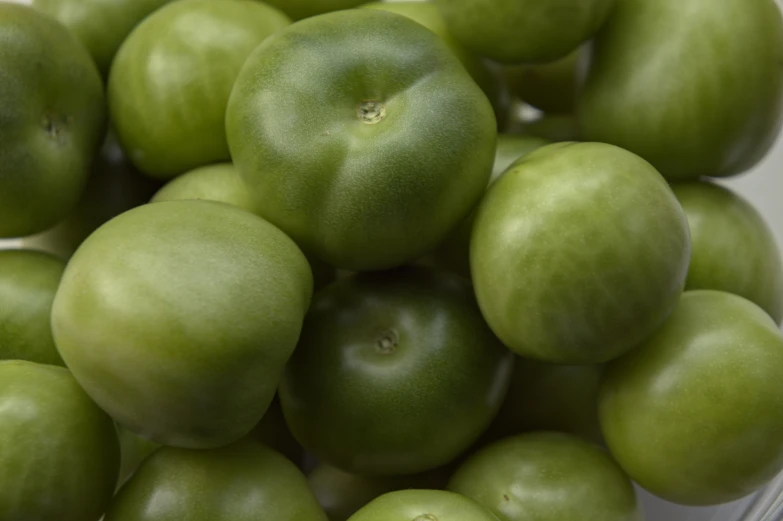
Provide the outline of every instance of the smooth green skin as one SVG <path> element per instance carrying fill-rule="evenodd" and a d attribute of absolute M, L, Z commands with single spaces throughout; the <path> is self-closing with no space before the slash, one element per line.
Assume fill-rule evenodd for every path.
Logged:
<path fill-rule="evenodd" d="M 180 0 L 160 8 L 142 22 L 123 43 L 117 54 L 109 77 L 108 94 L 111 117 L 121 143 L 132 161 L 141 171 L 154 178 L 166 180 L 203 165 L 230 160 L 224 124 L 226 107 L 232 87 L 243 64 L 254 48 L 270 35 L 289 24 L 290 20 L 283 13 L 260 2 L 240 0 Z"/>
<path fill-rule="evenodd" d="M 602 438 L 598 416 L 598 392 L 603 371 L 603 365 L 572 366 L 548 364 L 517 357 L 509 390 L 497 416 L 485 435 L 485 439 L 492 441 L 526 432 L 539 431 L 554 431 L 577 435 L 589 441 L 601 442 Z"/>
<path fill-rule="evenodd" d="M 501 88 L 499 79 L 489 68 L 485 62 L 475 54 L 466 48 L 454 38 L 448 30 L 444 20 L 434 3 L 415 0 L 407 0 L 390 3 L 375 2 L 362 5 L 363 8 L 382 10 L 405 16 L 428 28 L 442 39 L 453 53 L 460 61 L 477 84 L 481 87 L 496 110 L 496 115 L 499 115 L 499 106 L 501 102 Z"/>
<path fill-rule="evenodd" d="M 64 260 L 68 260 L 85 239 L 101 225 L 117 215 L 147 202 L 159 187 L 158 183 L 143 176 L 129 163 L 114 137 L 110 134 L 105 141 L 102 149 L 94 161 L 91 174 L 81 197 L 75 208 L 62 220 L 54 226 L 40 233 L 22 239 L 22 247 L 48 252 Z"/>
<path fill-rule="evenodd" d="M 502 521 L 557 521 L 570 520 L 591 521 L 637 521 L 639 517 L 635 493 L 630 480 L 608 454 L 594 445 L 575 437 L 560 433 L 538 432 L 507 438 L 486 447 L 468 459 L 453 475 L 448 489 L 473 499 L 493 512 Z"/>
<path fill-rule="evenodd" d="M 105 119 L 104 97 L 102 80 L 87 51 L 64 27 L 49 17 L 25 6 L 0 2 L 0 144 L 0 238 L 20 237 L 42 231 L 64 218 L 77 202 L 88 178 L 91 161 L 103 138 Z"/>
<path fill-rule="evenodd" d="M 239 176 L 233 164 L 227 163 L 201 167 L 180 176 L 169 182 L 154 195 L 151 202 L 198 199 L 222 202 L 233 205 L 256 214 L 261 214 L 258 204 L 250 194 L 245 184 Z M 334 268 L 309 254 L 308 258 L 314 277 L 314 289 L 318 291 L 336 279 L 336 273 Z"/>
<path fill-rule="evenodd" d="M 339 280 L 316 295 L 306 320 L 297 349 L 287 366 L 280 388 L 283 410 L 294 437 L 315 457 L 345 471 L 362 475 L 398 475 L 418 473 L 444 465 L 470 446 L 493 419 L 507 390 L 514 358 L 496 339 L 481 318 L 468 281 L 459 276 L 422 267 L 409 267 L 389 272 L 360 274 Z"/>
<path fill-rule="evenodd" d="M 659 327 L 676 306 L 684 285 L 691 254 L 687 219 L 668 185 L 649 163 L 629 152 L 603 143 L 558 143 L 538 149 L 519 160 L 494 184 L 478 209 L 470 244 L 471 274 L 483 316 L 504 344 L 519 355 L 544 362 L 572 365 L 603 363 L 626 352 Z"/>
<path fill-rule="evenodd" d="M 103 75 L 107 75 L 114 56 L 122 43 L 135 26 L 144 18 L 171 0 L 31 0 L 31 6 L 55 18 L 71 31 L 87 49 Z"/>
<path fill-rule="evenodd" d="M 367 0 L 263 0 L 267 4 L 276 7 L 284 12 L 293 19 L 297 20 L 333 11 L 348 9 L 358 7 Z"/>
<path fill-rule="evenodd" d="M 2 250 L 0 254 L 0 360 L 18 359 L 45 364 L 64 365 L 54 343 L 50 325 L 50 316 L 53 301 L 65 267 L 64 262 L 47 254 L 35 251 L 21 250 Z"/>
<path fill-rule="evenodd" d="M 750 203 L 728 189 L 709 182 L 693 182 L 673 185 L 673 189 L 685 212 L 690 226 L 692 249 L 691 263 L 685 290 L 712 289 L 737 294 L 759 305 L 779 324 L 783 318 L 783 268 L 781 264 L 781 255 L 772 232 L 762 216 Z"/>
<path fill-rule="evenodd" d="M 530 105 L 548 114 L 571 114 L 575 112 L 578 88 L 580 81 L 579 66 L 585 52 L 585 47 L 581 46 L 565 57 L 550 63 L 534 65 L 525 65 L 509 66 L 504 68 L 504 75 L 509 89 L 511 93 Z"/>
<path fill-rule="evenodd" d="M 496 123 L 490 103 L 442 39 L 409 18 L 377 10 L 359 9 L 327 14 L 292 25 L 265 42 L 249 57 L 232 93 L 227 113 L 227 132 L 234 162 L 253 195 L 259 199 L 263 215 L 295 239 L 302 247 L 335 267 L 354 270 L 375 270 L 393 267 L 414 260 L 435 247 L 446 235 L 477 204 L 489 178 L 496 139 Z M 373 100 L 385 106 L 386 117 L 371 125 L 360 113 L 361 104 Z"/>
<path fill-rule="evenodd" d="M 350 517 L 349 521 L 499 521 L 496 516 L 470 499 L 451 492 L 436 490 L 405 490 L 384 494 L 367 505 Z"/>
<path fill-rule="evenodd" d="M 522 357 L 570 366 L 605 362 L 628 351 L 660 326 L 676 305 L 685 283 L 690 255 L 688 222 L 672 191 L 658 172 L 640 157 L 611 145 L 596 143 L 557 143 L 537 150 L 517 161 L 490 189 L 478 211 L 471 238 L 470 251 L 471 275 L 484 318 L 503 343 Z"/>
<path fill-rule="evenodd" d="M 248 441 L 209 451 L 198 451 L 164 447 L 146 459 L 133 476 L 121 489 L 106 514 L 105 521 L 257 521 L 261 519 L 279 521 L 328 521 L 308 486 L 306 479 L 296 467 L 282 455 L 259 443 Z"/>
<path fill-rule="evenodd" d="M 52 309 L 52 323 L 55 342 L 63 358 L 87 393 L 124 427 L 161 444 L 191 448 L 211 448 L 225 445 L 246 435 L 262 417 L 273 398 L 282 369 L 294 349 L 312 293 L 312 275 L 305 257 L 288 237 L 263 219 L 230 205 L 205 201 L 173 201 L 146 205 L 126 212 L 105 224 L 86 240 L 68 264 Z"/>
<path fill-rule="evenodd" d="M 119 425 L 116 425 L 121 451 L 121 461 L 118 484 L 118 488 L 124 484 L 133 474 L 139 466 L 147 457 L 160 448 L 160 445 L 135 434 Z"/>
<path fill-rule="evenodd" d="M 710 0 L 618 0 L 615 12 L 595 41 L 593 61 L 578 111 L 585 140 L 608 142 L 635 152 L 649 161 L 670 181 L 690 180 L 703 176 L 727 176 L 747 171 L 766 154 L 778 133 L 783 100 L 783 21 L 774 0 L 727 0 L 718 4 Z"/>
<path fill-rule="evenodd" d="M 468 278 L 470 277 L 469 251 L 470 247 L 470 238 L 475 218 L 475 212 L 473 212 L 440 244 L 433 254 L 435 266 L 447 269 Z M 550 144 L 547 140 L 534 137 L 505 134 L 499 134 L 498 137 L 494 164 L 489 183 L 490 187 L 498 179 L 513 162 L 541 147 Z"/>
<path fill-rule="evenodd" d="M 638 348 L 609 366 L 599 394 L 599 413 L 605 439 L 615 458 L 635 481 L 654 494 L 673 502 L 692 505 L 711 505 L 738 499 L 754 491 L 778 473 L 783 464 L 783 419 L 779 413 L 783 405 L 783 389 L 780 385 L 780 375 L 783 370 L 783 336 L 768 315 L 756 305 L 736 295 L 707 290 L 685 292 L 676 311 L 664 326 Z"/>
<path fill-rule="evenodd" d="M 381 495 L 394 491 L 412 489 L 437 489 L 444 488 L 448 480 L 448 475 L 442 468 L 430 472 L 408 476 L 365 477 L 347 473 L 321 462 L 308 476 L 309 484 L 327 515 L 330 521 L 345 521 L 363 507 Z"/>
<path fill-rule="evenodd" d="M 270 405 L 263 417 L 250 434 L 249 437 L 258 441 L 282 454 L 298 466 L 302 466 L 304 454 L 303 450 L 291 433 L 285 421 L 279 398 L 276 396 Z"/>
<path fill-rule="evenodd" d="M 450 32 L 468 49 L 502 63 L 545 63 L 563 58 L 596 33 L 610 12 L 615 0 L 435 0 Z"/>
<path fill-rule="evenodd" d="M 24 361 L 0 361 L 0 519 L 11 521 L 96 521 L 107 506 L 114 490 L 120 463 L 120 449 L 112 420 L 91 401 L 66 369 Z"/>

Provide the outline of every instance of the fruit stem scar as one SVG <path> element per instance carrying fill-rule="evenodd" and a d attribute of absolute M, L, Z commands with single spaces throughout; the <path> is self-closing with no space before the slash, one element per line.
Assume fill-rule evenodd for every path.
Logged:
<path fill-rule="evenodd" d="M 62 129 L 70 123 L 70 118 L 69 116 L 59 119 L 50 115 L 44 115 L 42 118 L 42 127 L 51 139 L 57 140 L 60 136 Z"/>
<path fill-rule="evenodd" d="M 363 123 L 370 125 L 376 124 L 382 121 L 386 116 L 386 108 L 384 104 L 376 100 L 367 100 L 360 102 L 357 108 L 357 118 Z"/>
<path fill-rule="evenodd" d="M 386 330 L 379 336 L 376 342 L 376 346 L 378 350 L 383 354 L 388 354 L 393 353 L 396 349 L 399 343 L 399 339 L 397 333 L 392 330 Z"/>

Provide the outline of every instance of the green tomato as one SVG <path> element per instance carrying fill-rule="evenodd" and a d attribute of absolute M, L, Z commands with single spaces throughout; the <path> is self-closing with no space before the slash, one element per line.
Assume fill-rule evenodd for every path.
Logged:
<path fill-rule="evenodd" d="M 345 521 L 361 508 L 380 496 L 393 491 L 422 488 L 430 488 L 437 489 L 445 487 L 448 477 L 446 472 L 442 469 L 410 476 L 399 476 L 365 477 L 347 473 L 329 465 L 321 463 L 308 475 L 308 482 L 326 513 L 330 521 Z"/>
<path fill-rule="evenodd" d="M 384 494 L 370 503 L 350 517 L 349 521 L 499 521 L 496 516 L 470 499 L 451 492 L 435 490 L 405 490 Z"/>
<path fill-rule="evenodd" d="M 118 474 L 120 454 L 117 437 L 112 420 L 91 401 L 66 369 L 24 361 L 0 361 L 0 484 L 0 519 L 10 521 L 96 521 L 111 500 Z"/>
<path fill-rule="evenodd" d="M 492 72 L 484 61 L 466 48 L 451 35 L 447 28 L 444 20 L 435 4 L 431 2 L 425 2 L 414 0 L 405 0 L 390 3 L 386 2 L 376 2 L 365 4 L 363 8 L 382 10 L 405 16 L 428 28 L 442 39 L 467 70 L 476 83 L 480 86 L 494 106 L 498 116 L 501 103 L 501 87 L 497 76 Z"/>
<path fill-rule="evenodd" d="M 297 20 L 333 11 L 356 8 L 367 0 L 264 0 L 264 2 L 281 10 L 293 19 Z"/>
<path fill-rule="evenodd" d="M 106 514 L 105 521 L 255 521 L 261 519 L 280 521 L 328 521 L 300 471 L 282 455 L 259 443 L 246 441 L 215 450 L 199 451 L 164 447 L 146 459 L 133 476 L 120 490 Z"/>
<path fill-rule="evenodd" d="M 469 458 L 452 476 L 449 489 L 473 499 L 493 512 L 502 521 L 559 521 L 570 520 L 591 521 L 637 521 L 639 517 L 637 503 L 632 483 L 611 457 L 598 447 L 575 437 L 559 433 L 540 432 L 507 438 L 485 448 Z"/>
<path fill-rule="evenodd" d="M 144 20 L 123 43 L 112 66 L 108 87 L 110 113 L 119 138 L 133 163 L 143 172 L 154 178 L 169 179 L 200 166 L 230 159 L 224 124 L 226 106 L 232 87 L 243 64 L 253 49 L 270 35 L 291 22 L 285 15 L 261 2 L 238 0 L 179 0 L 163 7 Z"/>
<path fill-rule="evenodd" d="M 727 0 L 717 3 L 711 0 L 619 0 L 614 14 L 595 42 L 593 61 L 578 111 L 582 130 L 587 140 L 612 143 L 634 152 L 648 160 L 670 181 L 694 179 L 704 175 L 725 176 L 746 171 L 765 155 L 777 136 L 783 103 L 783 23 L 774 0 Z"/>
<path fill-rule="evenodd" d="M 295 346 L 312 293 L 312 276 L 305 257 L 287 236 L 259 217 L 226 204 L 203 201 L 172 201 L 141 206 L 112 219 L 87 239 L 68 264 L 53 305 L 52 322 L 55 341 L 63 359 L 90 396 L 124 427 L 162 444 L 192 448 L 209 448 L 225 445 L 248 434 L 272 401 L 282 369 Z"/>
<path fill-rule="evenodd" d="M 19 237 L 39 232 L 57 223 L 75 206 L 85 186 L 91 161 L 103 137 L 105 121 L 104 94 L 100 75 L 86 50 L 61 24 L 29 7 L 0 2 L 0 238 Z"/>
<path fill-rule="evenodd" d="M 484 437 L 491 441 L 526 432 L 539 431 L 555 431 L 577 435 L 589 441 L 601 442 L 602 438 L 598 416 L 598 392 L 603 371 L 602 365 L 571 366 L 548 364 L 526 359 L 517 358 L 509 390 L 498 414 L 495 420 Z"/>
<path fill-rule="evenodd" d="M 769 316 L 753 303 L 735 295 L 715 291 L 701 290 L 685 292 L 676 311 L 664 326 L 638 348 L 609 366 L 599 396 L 599 414 L 605 439 L 615 458 L 636 482 L 654 494 L 673 502 L 692 505 L 718 504 L 740 498 L 752 492 L 777 474 L 783 465 L 783 388 L 780 384 L 780 375 L 783 371 L 783 336 Z"/>
<path fill-rule="evenodd" d="M 475 218 L 475 212 L 473 212 L 443 241 L 433 253 L 433 262 L 435 266 L 450 270 L 465 277 L 470 277 L 469 254 L 471 233 Z M 534 137 L 505 134 L 499 134 L 498 138 L 494 163 L 489 185 L 495 182 L 513 162 L 537 149 L 550 143 L 546 140 Z"/>
<path fill-rule="evenodd" d="M 496 124 L 490 103 L 443 41 L 421 25 L 399 15 L 367 8 L 319 16 L 290 26 L 260 46 L 247 61 L 232 93 L 227 113 L 228 138 L 235 165 L 260 204 L 262 215 L 285 231 L 304 248 L 335 267 L 356 270 L 384 269 L 412 261 L 435 247 L 479 201 L 489 177 L 496 137 Z"/>
<path fill-rule="evenodd" d="M 170 0 L 31 0 L 31 6 L 55 18 L 68 28 L 81 42 L 92 56 L 102 74 L 107 75 L 114 56 L 123 41 L 137 24 L 148 15 Z"/>
<path fill-rule="evenodd" d="M 227 203 L 257 214 L 261 213 L 243 181 L 232 164 L 228 163 L 201 167 L 184 174 L 169 182 L 154 195 L 151 202 L 198 199 L 215 201 Z M 308 259 L 313 273 L 315 290 L 319 290 L 335 280 L 336 274 L 334 268 L 309 254 Z"/>
<path fill-rule="evenodd" d="M 507 389 L 513 362 L 511 354 L 500 344 L 483 321 L 467 281 L 458 276 L 421 267 L 409 267 L 390 272 L 359 274 L 335 282 L 317 295 L 306 318 L 299 344 L 285 371 L 280 390 L 284 414 L 294 436 L 314 457 L 346 471 L 363 475 L 396 475 L 417 473 L 446 464 L 470 446 L 488 426 L 499 407 Z"/>
<path fill-rule="evenodd" d="M 744 297 L 762 307 L 778 324 L 783 318 L 783 271 L 780 254 L 774 236 L 762 217 L 752 205 L 728 189 L 708 182 L 694 182 L 673 185 L 673 189 L 684 210 L 689 221 L 692 246 L 692 254 L 686 289 L 710 289 L 730 292 Z"/>
<path fill-rule="evenodd" d="M 638 156 L 614 146 L 597 143 L 560 143 L 541 148 L 518 161 L 494 184 L 478 210 L 470 245 L 471 273 L 482 314 L 505 345 L 523 357 L 559 364 L 587 364 L 604 362 L 625 353 L 658 328 L 675 307 L 684 286 L 690 255 L 688 222 L 671 189 L 654 168 Z"/>
<path fill-rule="evenodd" d="M 0 360 L 17 359 L 45 364 L 64 365 L 54 343 L 50 323 L 52 304 L 65 267 L 65 262 L 41 252 L 21 250 L 2 250 L 0 254 Z"/>
<path fill-rule="evenodd" d="M 105 140 L 103 148 L 93 164 L 91 174 L 81 198 L 70 214 L 53 227 L 38 234 L 26 237 L 22 241 L 23 247 L 47 252 L 66 260 L 70 258 L 82 242 L 101 225 L 117 215 L 147 202 L 159 185 L 155 182 L 141 175 L 127 160 L 112 134 Z"/>
<path fill-rule="evenodd" d="M 277 395 L 270 405 L 263 417 L 250 434 L 250 438 L 259 441 L 282 454 L 298 466 L 302 464 L 304 455 L 303 450 L 291 433 L 285 421 L 279 399 Z"/>
<path fill-rule="evenodd" d="M 139 466 L 147 457 L 158 449 L 161 445 L 137 435 L 121 426 L 116 424 L 121 452 L 121 461 L 118 484 L 118 487 L 122 486 L 133 474 Z"/>
<path fill-rule="evenodd" d="M 511 93 L 530 105 L 548 114 L 570 114 L 574 112 L 576 104 L 578 88 L 580 81 L 580 64 L 586 53 L 586 46 L 581 46 L 563 58 L 550 63 L 507 66 L 504 70 L 506 80 Z"/>
<path fill-rule="evenodd" d="M 596 33 L 610 12 L 615 0 L 435 0 L 449 30 L 463 45 L 477 53 L 502 63 L 544 63 L 563 58 Z"/>

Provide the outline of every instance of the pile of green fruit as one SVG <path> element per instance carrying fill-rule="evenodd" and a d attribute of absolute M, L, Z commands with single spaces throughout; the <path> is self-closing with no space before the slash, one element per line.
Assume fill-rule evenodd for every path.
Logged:
<path fill-rule="evenodd" d="M 29 0 L 0 4 L 0 237 L 18 239 L 23 248 L 0 251 L 0 521 L 629 521 L 641 519 L 633 482 L 662 498 L 686 505 L 718 505 L 753 493 L 783 469 L 783 267 L 772 232 L 751 204 L 710 179 L 745 173 L 765 155 L 777 137 L 783 112 L 783 20 L 774 0 L 446 0 L 363 4 L 358 0 Z"/>

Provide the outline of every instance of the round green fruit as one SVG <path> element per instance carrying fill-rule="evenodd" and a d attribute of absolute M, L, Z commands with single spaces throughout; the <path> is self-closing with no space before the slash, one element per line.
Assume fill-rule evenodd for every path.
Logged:
<path fill-rule="evenodd" d="M 278 8 L 284 12 L 293 19 L 297 20 L 333 11 L 356 8 L 367 0 L 265 0 L 265 3 Z"/>
<path fill-rule="evenodd" d="M 489 177 L 496 138 L 496 124 L 490 103 L 443 41 L 419 24 L 403 16 L 368 8 L 328 14 L 293 24 L 260 46 L 247 61 L 232 93 L 227 113 L 227 133 L 235 165 L 258 201 L 263 215 L 297 241 L 304 249 L 338 268 L 357 270 L 385 269 L 411 261 L 432 250 L 479 201 Z"/>
<path fill-rule="evenodd" d="M 502 440 L 484 448 L 464 462 L 451 478 L 449 489 L 473 499 L 493 512 L 502 521 L 561 521 L 566 520 L 597 521 L 635 521 L 639 520 L 637 503 L 632 483 L 610 456 L 598 447 L 578 438 L 559 433 L 540 432 L 521 435 Z"/>
<path fill-rule="evenodd" d="M 179 200 L 206 200 L 226 203 L 254 213 L 259 213 L 249 193 L 242 180 L 231 163 L 224 163 L 201 167 L 184 174 L 169 182 L 154 195 L 151 202 L 157 202 Z"/>
<path fill-rule="evenodd" d="M 321 463 L 308 475 L 308 481 L 319 502 L 324 509 L 330 521 L 345 521 L 360 509 L 381 495 L 398 490 L 429 488 L 437 489 L 445 487 L 448 475 L 444 469 L 437 469 L 430 472 L 408 476 L 380 476 L 372 477 L 360 476 L 344 472 L 334 467 Z"/>
<path fill-rule="evenodd" d="M 114 425 L 111 419 L 93 403 L 65 368 L 22 361 L 0 361 L 0 484 L 0 519 L 11 521 L 90 521 L 98 519 L 111 499 L 117 479 L 120 462 L 120 452 Z"/>
<path fill-rule="evenodd" d="M 280 390 L 284 414 L 294 436 L 314 457 L 349 472 L 364 475 L 398 475 L 422 472 L 448 463 L 474 442 L 495 416 L 507 389 L 513 362 L 512 355 L 498 342 L 482 319 L 468 281 L 458 276 L 421 267 L 409 267 L 389 272 L 358 274 L 335 282 L 317 295 L 306 318 L 299 344 L 285 371 Z"/>
<path fill-rule="evenodd" d="M 89 55 L 80 43 L 61 24 L 32 8 L 8 3 L 0 3 L 0 238 L 19 237 L 39 232 L 52 226 L 67 215 L 76 204 L 85 186 L 93 156 L 98 149 L 105 130 L 105 112 L 102 80 Z"/>
<path fill-rule="evenodd" d="M 564 57 L 597 32 L 613 7 L 614 0 L 435 0 L 449 30 L 463 45 L 477 53 L 502 63 L 535 63 L 550 62 Z"/>
<path fill-rule="evenodd" d="M 765 155 L 777 136 L 783 109 L 783 22 L 775 0 L 728 0 L 717 3 L 710 0 L 620 0 L 609 22 L 596 39 L 590 72 L 580 100 L 578 113 L 585 140 L 612 143 L 636 153 L 652 163 L 668 180 L 675 181 L 695 179 L 701 176 L 726 176 L 746 171 Z"/>
<path fill-rule="evenodd" d="M 610 145 L 595 143 L 560 143 L 536 150 L 513 165 L 491 188 L 478 210 L 470 245 L 472 279 L 484 317 L 503 343 L 521 356 L 551 363 L 577 365 L 605 362 L 628 351 L 660 326 L 676 305 L 685 282 L 690 255 L 688 222 L 672 191 L 657 171 L 648 163 L 632 153 Z"/>
<path fill-rule="evenodd" d="M 70 30 L 88 50 L 103 75 L 107 75 L 114 56 L 123 41 L 137 24 L 148 15 L 171 0 L 30 0 L 33 7 L 55 18 Z"/>
<path fill-rule="evenodd" d="M 493 514 L 470 499 L 451 492 L 436 490 L 405 490 L 387 493 L 379 497 L 350 517 L 349 521 L 499 521 Z"/>
<path fill-rule="evenodd" d="M 255 521 L 261 519 L 280 521 L 328 521 L 300 471 L 285 457 L 260 443 L 246 441 L 215 450 L 199 451 L 164 447 L 146 459 L 133 476 L 119 491 L 106 514 L 105 521 Z"/>
<path fill-rule="evenodd" d="M 604 437 L 615 458 L 634 480 L 652 493 L 675 503 L 694 505 L 710 505 L 738 499 L 754 491 L 778 473 L 783 464 L 783 417 L 778 413 L 783 407 L 783 389 L 780 385 L 780 375 L 783 370 L 783 337 L 777 326 L 762 309 L 739 296 L 715 291 L 702 290 L 685 292 L 677 309 L 664 326 L 635 350 L 609 365 L 599 394 L 599 412 Z"/>
<path fill-rule="evenodd" d="M 286 235 L 259 217 L 226 204 L 203 201 L 174 201 L 145 205 L 125 213 L 108 222 L 87 239 L 68 264 L 53 305 L 52 324 L 56 344 L 69 369 L 91 397 L 124 427 L 161 444 L 194 448 L 209 448 L 225 445 L 248 434 L 272 401 L 282 369 L 295 347 L 312 292 L 312 276 L 305 257 Z"/>
<path fill-rule="evenodd" d="M 708 182 L 693 182 L 673 185 L 673 189 L 685 212 L 690 225 L 692 253 L 686 286 L 686 290 L 707 289 L 725 291 L 739 295 L 759 305 L 778 323 L 783 319 L 783 270 L 780 253 L 773 234 L 758 211 L 748 202 L 728 189 Z"/>
<path fill-rule="evenodd" d="M 64 365 L 53 340 L 50 322 L 52 304 L 65 267 L 65 263 L 47 254 L 35 251 L 19 250 L 2 250 L 0 254 L 0 360 L 18 359 L 45 364 Z"/>
<path fill-rule="evenodd" d="M 179 0 L 163 7 L 144 20 L 123 43 L 112 66 L 108 86 L 110 114 L 120 141 L 134 164 L 143 172 L 154 178 L 169 179 L 200 166 L 230 159 L 225 130 L 225 110 L 232 87 L 243 64 L 254 48 L 270 35 L 289 24 L 290 20 L 281 12 L 260 2 L 240 0 Z"/>

